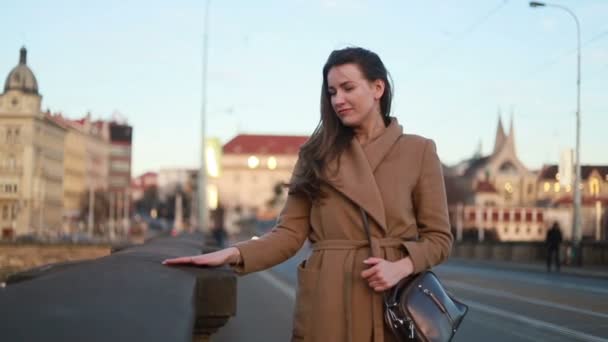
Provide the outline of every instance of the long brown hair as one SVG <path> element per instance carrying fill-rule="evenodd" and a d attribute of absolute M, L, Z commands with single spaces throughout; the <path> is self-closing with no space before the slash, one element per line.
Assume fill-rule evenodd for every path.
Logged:
<path fill-rule="evenodd" d="M 314 201 L 324 196 L 321 192 L 321 175 L 328 162 L 337 158 L 339 168 L 339 158 L 341 154 L 348 146 L 354 136 L 354 130 L 342 124 L 331 105 L 331 97 L 328 91 L 328 84 L 327 77 L 329 70 L 333 67 L 346 64 L 353 64 L 357 65 L 365 78 L 371 82 L 381 79 L 385 85 L 384 93 L 380 99 L 380 111 L 386 126 L 390 123 L 390 113 L 392 98 L 392 88 L 389 74 L 379 56 L 374 52 L 358 47 L 349 47 L 333 51 L 329 56 L 323 68 L 323 80 L 321 92 L 320 112 L 321 116 L 318 124 L 310 138 L 300 149 L 298 165 L 289 187 L 289 194 L 302 194 Z"/>

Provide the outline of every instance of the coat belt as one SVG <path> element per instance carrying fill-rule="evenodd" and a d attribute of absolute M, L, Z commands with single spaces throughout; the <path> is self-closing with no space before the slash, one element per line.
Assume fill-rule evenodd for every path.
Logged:
<path fill-rule="evenodd" d="M 313 251 L 330 250 L 347 250 L 344 266 L 345 287 L 343 301 L 344 301 L 346 324 L 347 341 L 352 341 L 353 326 L 352 319 L 352 288 L 354 280 L 353 272 L 355 265 L 355 251 L 362 248 L 370 248 L 372 256 L 380 258 L 386 258 L 382 250 L 388 248 L 394 249 L 402 247 L 404 241 L 411 241 L 414 239 L 386 238 L 377 238 L 371 237 L 371 246 L 369 240 L 322 240 L 314 243 L 312 247 Z M 380 342 L 384 341 L 383 303 L 381 299 L 381 294 L 372 290 L 372 310 L 373 342 Z"/>

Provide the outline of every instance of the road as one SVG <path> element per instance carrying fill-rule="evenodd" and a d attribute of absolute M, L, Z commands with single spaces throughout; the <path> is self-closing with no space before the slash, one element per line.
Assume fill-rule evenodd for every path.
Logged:
<path fill-rule="evenodd" d="M 434 269 L 447 287 L 469 306 L 470 310 L 454 341 L 490 341 L 494 342 L 535 341 L 608 341 L 608 279 L 509 269 L 499 269 L 487 263 L 477 264 L 468 262 L 450 261 Z M 296 257 L 268 271 L 246 276 L 239 279 L 238 306 L 237 316 L 212 339 L 217 342 L 230 341 L 288 341 L 290 336 L 291 318 L 295 296 L 295 266 L 307 254 L 304 248 Z"/>

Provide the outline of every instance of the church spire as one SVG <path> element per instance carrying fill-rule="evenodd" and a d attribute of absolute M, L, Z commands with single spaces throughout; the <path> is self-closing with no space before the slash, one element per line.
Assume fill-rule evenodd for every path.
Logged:
<path fill-rule="evenodd" d="M 514 121 L 514 117 L 513 110 L 511 110 L 510 121 L 509 129 L 509 133 L 506 139 L 506 144 L 513 152 L 515 155 L 515 140 Z"/>
<path fill-rule="evenodd" d="M 494 154 L 498 153 L 502 148 L 505 142 L 507 137 L 506 137 L 502 123 L 501 115 L 501 111 L 499 107 L 498 109 L 498 123 L 496 133 L 495 142 L 494 146 L 493 153 Z"/>

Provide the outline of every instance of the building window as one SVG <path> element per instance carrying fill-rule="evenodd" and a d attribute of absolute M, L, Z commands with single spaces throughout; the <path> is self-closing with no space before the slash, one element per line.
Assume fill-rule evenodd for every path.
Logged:
<path fill-rule="evenodd" d="M 277 168 L 277 160 L 276 158 L 271 156 L 271 157 L 268 158 L 267 165 L 268 169 L 273 170 Z"/>
<path fill-rule="evenodd" d="M 543 233 L 543 229 L 542 228 L 538 228 L 538 235 L 542 235 Z"/>
<path fill-rule="evenodd" d="M 3 205 L 2 216 L 2 217 L 4 220 L 8 219 L 8 212 L 9 210 L 8 205 Z"/>
<path fill-rule="evenodd" d="M 504 163 L 499 167 L 499 172 L 505 174 L 517 174 L 517 169 L 514 164 L 508 161 Z"/>
<path fill-rule="evenodd" d="M 111 178 L 110 181 L 110 185 L 116 187 L 123 186 L 127 186 L 129 182 L 128 178 Z"/>
<path fill-rule="evenodd" d="M 115 146 L 111 146 L 111 155 L 114 156 L 130 156 L 131 152 L 131 146 L 127 145 L 113 145 Z"/>
<path fill-rule="evenodd" d="M 19 139 L 20 129 L 19 127 L 8 127 L 6 131 L 6 138 L 5 136 L 6 143 L 17 143 Z"/>
<path fill-rule="evenodd" d="M 534 189 L 534 185 L 532 184 L 528 184 L 527 191 L 527 192 L 529 195 L 533 193 Z"/>
<path fill-rule="evenodd" d="M 554 185 L 554 192 L 556 193 L 560 192 L 561 188 L 561 186 L 559 182 L 555 182 Z"/>
<path fill-rule="evenodd" d="M 515 229 L 515 234 L 519 234 L 520 230 L 519 226 L 518 228 L 517 226 Z"/>
<path fill-rule="evenodd" d="M 125 161 L 112 161 L 111 164 L 111 169 L 112 171 L 127 172 L 130 170 L 130 163 Z"/>
<path fill-rule="evenodd" d="M 248 159 L 247 163 L 249 168 L 254 169 L 258 167 L 260 163 L 259 158 L 258 158 L 255 156 L 250 156 Z"/>
<path fill-rule="evenodd" d="M 504 191 L 505 189 L 504 196 L 506 201 L 510 201 L 512 199 L 513 195 L 514 189 L 511 183 L 510 182 L 506 182 L 504 185 Z"/>
<path fill-rule="evenodd" d="M 509 232 L 509 228 L 508 227 L 504 227 L 503 231 L 504 231 L 505 234 L 508 234 Z"/>
<path fill-rule="evenodd" d="M 549 192 L 549 191 L 551 187 L 550 183 L 548 182 L 544 182 L 544 187 L 543 185 L 544 191 L 545 192 Z"/>

